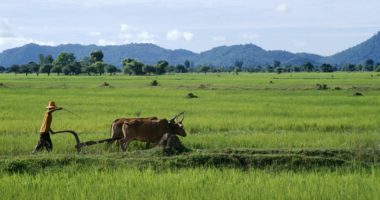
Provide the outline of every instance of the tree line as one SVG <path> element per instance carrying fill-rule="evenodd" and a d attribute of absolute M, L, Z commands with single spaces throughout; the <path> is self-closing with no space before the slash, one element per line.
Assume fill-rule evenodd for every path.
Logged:
<path fill-rule="evenodd" d="M 52 73 L 68 75 L 88 74 L 89 75 L 102 75 L 106 73 L 113 75 L 117 73 L 121 73 L 132 75 L 159 75 L 167 73 L 181 73 L 196 72 L 200 73 L 217 72 L 228 72 L 237 74 L 240 72 L 274 72 L 278 73 L 291 72 L 323 72 L 346 71 L 350 72 L 359 71 L 375 71 L 380 72 L 380 64 L 371 59 L 367 59 L 363 64 L 348 64 L 341 66 L 333 65 L 325 63 L 320 65 L 314 65 L 309 62 L 299 66 L 297 65 L 288 65 L 284 66 L 280 61 L 274 60 L 273 63 L 262 66 L 243 67 L 243 61 L 235 61 L 233 65 L 228 67 L 218 67 L 210 65 L 200 65 L 194 66 L 190 61 L 186 60 L 183 64 L 171 65 L 166 60 L 161 60 L 153 65 L 145 64 L 135 59 L 127 58 L 122 61 L 122 68 L 119 68 L 113 65 L 103 62 L 104 55 L 101 50 L 97 50 L 90 53 L 90 55 L 78 61 L 73 53 L 61 52 L 55 60 L 51 55 L 47 55 L 47 56 L 40 54 L 37 62 L 30 62 L 26 64 L 18 65 L 14 64 L 7 68 L 0 65 L 0 73 L 22 73 L 26 75 L 33 73 L 37 75 L 41 73 L 45 73 L 49 75 Z"/>
<path fill-rule="evenodd" d="M 103 62 L 103 52 L 98 50 L 99 51 L 93 51 L 89 56 L 82 59 L 78 61 L 73 53 L 61 52 L 55 60 L 50 54 L 46 56 L 42 54 L 39 55 L 38 63 L 34 62 L 30 62 L 26 64 L 19 65 L 15 64 L 7 68 L 3 68 L 3 72 L 14 73 L 23 73 L 27 76 L 29 74 L 34 73 L 38 75 L 41 73 L 45 73 L 49 75 L 52 73 L 56 73 L 58 75 L 62 74 L 67 75 L 77 75 L 83 73 L 90 75 L 97 74 L 102 75 L 105 73 L 114 74 L 120 71 L 116 66 L 108 64 Z"/>

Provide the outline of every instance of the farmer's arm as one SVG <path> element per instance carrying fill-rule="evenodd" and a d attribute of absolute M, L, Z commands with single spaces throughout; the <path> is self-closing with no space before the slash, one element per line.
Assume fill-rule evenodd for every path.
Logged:
<path fill-rule="evenodd" d="M 58 107 L 54 109 L 47 111 L 50 113 L 52 113 L 56 111 L 64 109 L 62 107 Z"/>
<path fill-rule="evenodd" d="M 50 114 L 56 111 L 64 109 L 62 107 L 58 107 L 54 109 L 48 111 L 49 113 Z M 55 134 L 55 133 L 50 127 L 49 131 L 51 134 Z"/>

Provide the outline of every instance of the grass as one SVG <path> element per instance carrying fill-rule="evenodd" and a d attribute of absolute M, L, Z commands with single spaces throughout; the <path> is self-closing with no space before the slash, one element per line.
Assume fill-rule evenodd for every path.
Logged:
<path fill-rule="evenodd" d="M 374 73 L 335 73 L 249 74 L 241 73 L 240 75 L 224 74 L 181 74 L 158 76 L 45 76 L 0 74 L 0 130 L 0 193 L 3 199 L 36 199 L 50 197 L 54 199 L 191 199 L 379 199 L 379 185 L 380 119 L 380 76 Z M 30 154 L 39 137 L 38 131 L 48 100 L 55 100 L 57 104 L 77 114 L 61 111 L 54 113 L 53 130 L 72 129 L 79 133 L 82 141 L 108 138 L 110 124 L 116 117 L 155 116 L 168 118 L 185 110 L 185 126 L 188 136 L 180 139 L 191 151 L 186 154 L 166 156 L 158 149 L 145 150 L 144 145 L 134 141 L 127 153 L 121 153 L 116 146 L 98 145 L 86 147 L 80 155 L 76 155 L 72 135 L 53 135 L 54 152 L 50 153 Z M 318 90 L 317 84 L 327 84 L 327 90 Z M 192 99 L 185 98 L 189 92 L 200 97 Z M 151 80 L 157 80 L 160 86 L 154 87 L 150 86 Z M 358 91 L 364 96 L 353 96 Z M 111 84 L 104 87 L 104 82 Z"/>
<path fill-rule="evenodd" d="M 168 118 L 181 111 L 185 111 L 185 128 L 189 135 L 183 142 L 193 148 L 245 148 L 378 148 L 379 141 L 380 119 L 380 95 L 379 91 L 380 77 L 376 76 L 370 77 L 371 73 L 337 73 L 333 74 L 315 73 L 301 73 L 299 74 L 242 74 L 238 76 L 228 74 L 206 75 L 189 74 L 185 75 L 147 76 L 81 76 L 77 77 L 61 76 L 29 76 L 6 74 L 0 75 L 0 80 L 6 87 L 0 88 L 1 97 L 0 112 L 0 142 L 5 145 L 0 146 L 0 154 L 24 154 L 31 151 L 38 138 L 38 131 L 48 100 L 55 100 L 58 104 L 77 114 L 73 115 L 64 111 L 54 113 L 53 130 L 71 129 L 80 133 L 82 139 L 104 138 L 109 136 L 110 123 L 115 119 L 120 117 L 155 116 Z M 62 136 L 54 136 L 54 144 L 58 151 L 63 152 L 72 147 L 71 140 Z M 326 83 L 330 89 L 339 86 L 343 90 L 317 90 L 316 83 Z M 156 78 L 161 85 L 157 87 L 150 87 L 150 81 Z M 185 98 L 190 91 L 200 97 L 196 99 Z M 356 91 L 361 91 L 365 96 L 357 97 L 352 95 Z M 104 82 L 110 83 L 109 87 L 102 87 Z"/>
<path fill-rule="evenodd" d="M 169 170 L 158 172 L 152 169 L 140 170 L 135 168 L 129 169 L 105 170 L 96 169 L 78 172 L 67 169 L 59 173 L 45 172 L 34 175 L 24 174 L 0 175 L 0 190 L 3 199 L 38 199 L 42 198 L 57 199 L 346 199 L 380 199 L 380 170 L 374 169 L 369 171 L 359 170 L 354 172 L 346 171 L 290 172 L 269 173 L 264 170 L 256 170 L 242 171 L 234 169 L 193 169 Z"/>

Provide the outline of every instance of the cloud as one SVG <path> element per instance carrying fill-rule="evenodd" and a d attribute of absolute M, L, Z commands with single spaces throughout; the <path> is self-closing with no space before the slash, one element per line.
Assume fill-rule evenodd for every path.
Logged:
<path fill-rule="evenodd" d="M 242 39 L 251 41 L 259 39 L 261 36 L 261 35 L 249 33 L 246 33 L 242 35 Z"/>
<path fill-rule="evenodd" d="M 293 46 L 298 47 L 302 47 L 307 46 L 307 43 L 303 41 L 293 41 Z"/>
<path fill-rule="evenodd" d="M 167 31 L 166 38 L 169 40 L 175 41 L 176 40 L 181 40 L 190 41 L 192 40 L 194 35 L 192 33 L 188 32 L 183 32 L 176 30 L 172 30 L 168 32 Z"/>
<path fill-rule="evenodd" d="M 115 45 L 116 45 L 116 42 L 108 40 L 103 39 L 99 39 L 98 41 L 98 45 L 102 46 Z"/>
<path fill-rule="evenodd" d="M 137 38 L 140 42 L 145 43 L 155 43 L 154 38 L 156 37 L 155 35 L 145 31 L 143 31 L 137 34 Z"/>
<path fill-rule="evenodd" d="M 14 35 L 11 30 L 11 25 L 10 25 L 8 20 L 4 18 L 0 18 L 0 38 L 4 38 L 13 37 Z"/>
<path fill-rule="evenodd" d="M 127 24 L 121 24 L 120 27 L 121 27 L 121 31 L 124 32 L 134 32 L 138 31 L 138 29 Z"/>
<path fill-rule="evenodd" d="M 213 42 L 214 41 L 221 42 L 226 41 L 226 38 L 223 36 L 216 36 L 212 37 Z"/>
<path fill-rule="evenodd" d="M 0 17 L 0 51 L 7 49 L 21 46 L 30 43 L 35 43 L 35 44 L 51 46 L 56 45 L 55 43 L 50 41 L 48 42 L 31 39 L 17 34 L 13 32 L 13 27 L 11 23 L 6 19 Z"/>
<path fill-rule="evenodd" d="M 281 3 L 277 4 L 275 9 L 276 11 L 281 13 L 285 13 L 289 11 L 289 8 L 287 4 L 285 3 Z"/>
<path fill-rule="evenodd" d="M 0 51 L 6 49 L 15 47 L 19 46 L 32 42 L 32 41 L 25 38 L 21 36 L 16 36 L 16 34 L 14 34 L 12 30 L 12 26 L 6 18 L 4 18 L 0 17 Z"/>
<path fill-rule="evenodd" d="M 87 33 L 87 35 L 97 37 L 95 36 L 100 36 L 101 34 L 101 32 L 93 31 L 95 32 L 91 32 Z"/>
<path fill-rule="evenodd" d="M 121 24 L 120 27 L 121 32 L 120 37 L 123 38 L 125 43 L 129 43 L 133 42 L 140 43 L 155 43 L 155 39 L 157 36 L 144 30 L 131 26 L 127 24 Z"/>

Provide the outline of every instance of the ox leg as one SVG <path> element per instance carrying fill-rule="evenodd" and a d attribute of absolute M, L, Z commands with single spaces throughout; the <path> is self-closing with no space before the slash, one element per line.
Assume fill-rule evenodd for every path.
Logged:
<path fill-rule="evenodd" d="M 132 138 L 124 138 L 120 140 L 120 146 L 123 152 L 124 150 L 124 153 L 127 149 L 129 145 L 129 144 L 132 140 Z"/>
<path fill-rule="evenodd" d="M 151 148 L 151 144 L 152 143 L 148 142 L 147 141 L 145 149 L 147 149 Z"/>

